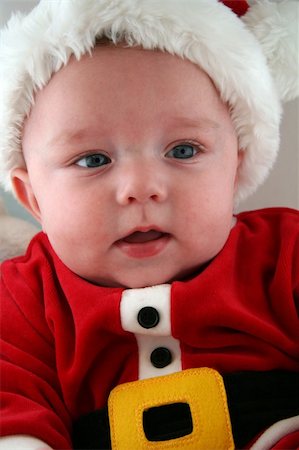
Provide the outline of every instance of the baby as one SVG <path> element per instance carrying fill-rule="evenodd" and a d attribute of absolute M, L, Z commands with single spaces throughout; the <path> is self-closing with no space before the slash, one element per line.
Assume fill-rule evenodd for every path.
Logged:
<path fill-rule="evenodd" d="M 279 143 L 280 98 L 287 100 L 298 95 L 298 76 L 285 68 L 272 76 L 261 49 L 272 39 L 267 28 L 262 46 L 255 37 L 272 14 L 277 24 L 296 13 L 298 2 L 257 4 L 249 10 L 246 1 L 186 0 L 65 0 L 43 1 L 26 17 L 14 16 L 1 35 L 1 102 L 0 149 L 2 182 L 41 224 L 43 231 L 34 238 L 25 255 L 1 264 L 2 400 L 0 449 L 138 449 L 265 448 L 296 448 L 299 443 L 298 373 L 299 369 L 299 213 L 292 209 L 276 208 L 233 215 L 237 204 L 263 182 L 275 159 Z"/>

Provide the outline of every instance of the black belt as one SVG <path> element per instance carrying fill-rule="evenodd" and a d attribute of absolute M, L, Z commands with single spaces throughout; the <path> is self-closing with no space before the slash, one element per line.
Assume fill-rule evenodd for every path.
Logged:
<path fill-rule="evenodd" d="M 242 448 L 264 430 L 276 422 L 299 414 L 299 373 L 282 371 L 254 372 L 249 371 L 222 375 L 226 391 L 234 440 L 236 448 Z M 111 448 L 108 408 L 106 407 L 81 417 L 73 423 L 73 449 L 78 450 L 110 450 Z M 168 433 L 168 439 L 172 438 Z"/>

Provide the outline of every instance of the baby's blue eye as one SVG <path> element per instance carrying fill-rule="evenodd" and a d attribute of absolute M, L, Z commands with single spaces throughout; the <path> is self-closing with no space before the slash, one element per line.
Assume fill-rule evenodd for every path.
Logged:
<path fill-rule="evenodd" d="M 92 168 L 102 167 L 101 166 L 111 163 L 111 159 L 105 155 L 100 153 L 98 154 L 93 154 L 83 157 L 75 163 L 81 167 Z"/>
<path fill-rule="evenodd" d="M 181 144 L 176 146 L 172 149 L 166 154 L 166 157 L 171 158 L 182 159 L 186 159 L 191 158 L 196 155 L 198 151 L 195 146 L 194 146 L 190 144 Z"/>

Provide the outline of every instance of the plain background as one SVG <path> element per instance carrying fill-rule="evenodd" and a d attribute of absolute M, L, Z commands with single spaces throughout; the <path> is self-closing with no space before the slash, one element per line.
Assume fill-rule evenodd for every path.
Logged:
<path fill-rule="evenodd" d="M 299 209 L 299 100 L 287 103 L 284 108 L 284 114 L 281 126 L 281 144 L 279 156 L 275 165 L 269 177 L 262 187 L 253 195 L 239 206 L 239 211 L 256 209 L 271 206 L 284 206 Z M 38 2 L 34 0 L 0 0 L 0 26 L 2 27 L 10 16 L 13 11 L 19 10 L 27 13 Z M 0 187 L 0 196 L 4 198 L 6 208 L 10 214 L 29 220 L 33 220 L 17 203 L 11 194 L 5 193 Z M 298 60 L 293 62 L 299 64 Z"/>

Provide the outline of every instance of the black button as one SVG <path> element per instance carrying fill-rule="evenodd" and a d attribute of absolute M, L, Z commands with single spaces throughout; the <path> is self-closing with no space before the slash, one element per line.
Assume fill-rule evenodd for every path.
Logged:
<path fill-rule="evenodd" d="M 149 306 L 145 306 L 147 307 L 144 307 L 139 311 L 137 319 L 139 324 L 144 328 L 149 329 L 154 327 L 159 323 L 160 317 L 158 311 L 154 308 Z"/>
<path fill-rule="evenodd" d="M 154 350 L 151 354 L 150 360 L 154 367 L 159 368 L 163 368 L 170 364 L 172 361 L 172 355 L 169 349 L 164 347 L 159 347 Z"/>

